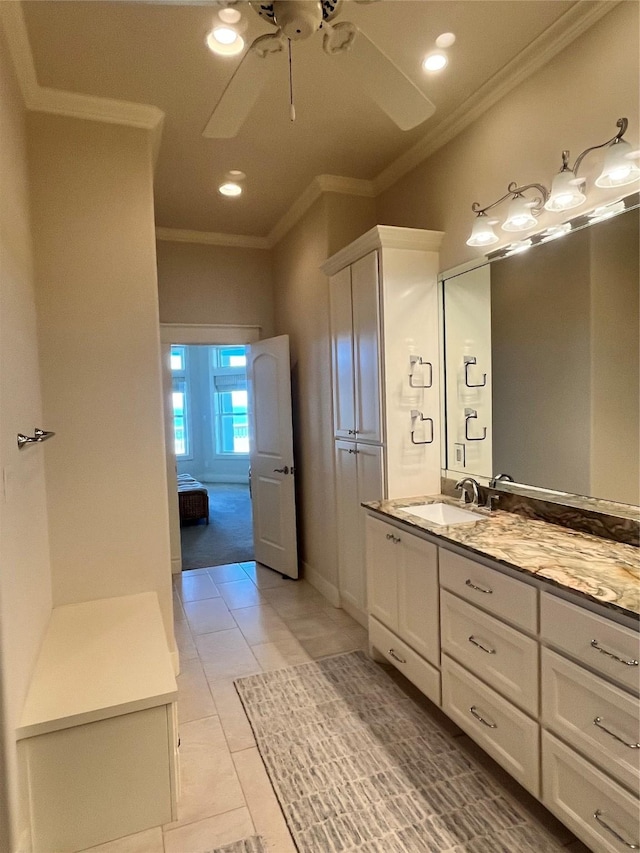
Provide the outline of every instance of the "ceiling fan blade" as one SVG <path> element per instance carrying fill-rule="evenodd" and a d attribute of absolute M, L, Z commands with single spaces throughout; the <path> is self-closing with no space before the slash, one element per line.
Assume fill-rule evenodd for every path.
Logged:
<path fill-rule="evenodd" d="M 332 54 L 332 61 L 337 63 L 395 123 L 403 131 L 412 129 L 430 117 L 435 111 L 435 106 L 423 93 L 359 28 L 351 48 Z"/>
<path fill-rule="evenodd" d="M 265 61 L 269 53 L 254 49 L 255 44 L 261 39 L 257 39 L 247 51 L 227 84 L 202 134 L 205 138 L 217 138 L 222 139 L 235 137 L 251 111 L 261 93 L 268 78 L 271 65 Z"/>

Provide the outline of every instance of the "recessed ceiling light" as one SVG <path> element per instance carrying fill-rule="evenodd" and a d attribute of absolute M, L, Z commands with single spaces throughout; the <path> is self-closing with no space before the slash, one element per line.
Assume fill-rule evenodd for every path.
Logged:
<path fill-rule="evenodd" d="M 448 63 L 447 56 L 443 53 L 437 51 L 426 56 L 423 61 L 422 66 L 425 71 L 433 72 L 442 70 Z"/>
<path fill-rule="evenodd" d="M 218 13 L 218 17 L 224 22 L 228 24 L 237 24 L 241 18 L 241 14 L 239 10 L 229 7 L 221 9 Z"/>
<path fill-rule="evenodd" d="M 442 48 L 447 48 L 451 46 L 455 43 L 456 39 L 455 33 L 447 32 L 442 34 L 437 37 L 435 42 L 437 47 Z"/>
<path fill-rule="evenodd" d="M 239 33 L 230 27 L 222 26 L 217 26 L 207 36 L 206 41 L 207 45 L 211 51 L 219 55 L 223 55 L 230 56 L 239 54 L 244 49 L 244 40 Z"/>
<path fill-rule="evenodd" d="M 246 178 L 246 174 L 243 171 L 235 169 L 231 169 L 226 173 L 226 177 L 230 180 L 234 182 L 240 181 Z"/>
<path fill-rule="evenodd" d="M 237 197 L 242 193 L 242 189 L 240 185 L 236 183 L 232 182 L 229 182 L 222 184 L 218 187 L 218 191 L 223 195 L 229 197 Z"/>

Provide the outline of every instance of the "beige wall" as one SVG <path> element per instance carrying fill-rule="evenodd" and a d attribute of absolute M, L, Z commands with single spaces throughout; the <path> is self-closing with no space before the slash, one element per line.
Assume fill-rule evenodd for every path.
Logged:
<path fill-rule="evenodd" d="M 613 136 L 616 131 L 615 122 L 621 116 L 628 116 L 630 123 L 628 138 L 637 142 L 640 132 L 638 121 L 639 101 L 638 59 L 638 2 L 622 2 L 549 63 L 506 96 L 466 130 L 376 199 L 379 223 L 441 230 L 445 232 L 441 254 L 441 269 L 445 270 L 465 261 L 481 257 L 482 251 L 465 246 L 473 220 L 471 205 L 474 201 L 487 205 L 501 196 L 510 181 L 529 183 L 534 181 L 549 185 L 553 175 L 560 167 L 562 150 L 569 147 L 573 159 L 583 150 Z M 587 177 L 597 176 L 602 161 L 597 152 L 585 158 L 581 174 Z M 615 192 L 591 189 L 588 202 L 593 206 L 601 198 L 617 196 Z M 553 222 L 552 215 L 545 212 L 545 222 Z"/>
<path fill-rule="evenodd" d="M 226 247 L 189 243 L 158 241 L 157 252 L 160 319 L 162 323 L 252 325 L 261 326 L 261 337 L 271 337 L 274 333 L 274 311 L 271 254 L 267 250 Z"/>
<path fill-rule="evenodd" d="M 15 731 L 51 608 L 51 583 L 48 544 L 44 462 L 52 444 L 17 450 L 16 439 L 17 432 L 32 433 L 33 428 L 50 426 L 42 414 L 28 189 L 25 118 L 21 97 L 7 60 L 8 52 L 0 29 L 0 230 L 0 460 L 4 482 L 0 502 L 0 850 L 11 851 L 10 831 L 16 846 L 20 835 L 17 801 Z"/>
<path fill-rule="evenodd" d="M 173 648 L 170 554 L 162 399 L 151 158 L 148 134 L 138 129 L 33 113 L 29 117 L 29 143 L 44 416 L 48 427 L 58 432 L 47 448 L 46 468 L 54 605 L 152 590 L 158 593 L 169 640 Z"/>

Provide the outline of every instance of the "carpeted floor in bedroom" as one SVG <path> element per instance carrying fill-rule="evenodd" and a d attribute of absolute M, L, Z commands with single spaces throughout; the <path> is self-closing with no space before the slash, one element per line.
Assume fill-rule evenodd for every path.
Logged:
<path fill-rule="evenodd" d="M 186 523 L 181 526 L 182 560 L 182 571 L 249 561 L 254 560 L 251 502 L 248 485 L 240 484 L 203 483 L 209 493 L 209 525 L 203 521 Z"/>

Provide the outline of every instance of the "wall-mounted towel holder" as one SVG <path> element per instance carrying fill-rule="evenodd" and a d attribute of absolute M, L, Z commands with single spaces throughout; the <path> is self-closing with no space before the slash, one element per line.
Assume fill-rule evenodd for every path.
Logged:
<path fill-rule="evenodd" d="M 468 369 L 469 371 L 469 365 L 477 365 L 477 361 L 476 356 L 466 355 L 463 357 L 464 367 L 464 371 L 465 385 L 470 388 L 483 387 L 486 385 L 487 374 L 483 372 L 482 381 L 479 383 L 470 383 Z"/>
<path fill-rule="evenodd" d="M 409 376 L 409 385 L 413 388 L 431 388 L 433 384 L 433 366 L 431 362 L 423 361 L 422 357 L 417 355 L 410 355 L 410 364 L 411 366 Z M 415 385 L 413 382 L 413 375 L 416 365 L 430 368 L 429 369 L 429 379 L 427 384 L 419 385 Z"/>
<path fill-rule="evenodd" d="M 470 408 L 464 408 L 465 422 L 465 439 L 468 441 L 480 441 L 485 439 L 487 432 L 487 428 L 483 426 L 483 435 L 476 437 L 469 436 L 468 427 L 469 420 L 478 418 L 477 410 Z"/>
<path fill-rule="evenodd" d="M 21 433 L 17 434 L 17 443 L 19 450 L 30 444 L 36 443 L 40 443 L 47 440 L 55 435 L 55 432 L 41 429 L 35 427 L 33 436 L 28 436 Z"/>
<path fill-rule="evenodd" d="M 426 417 L 418 410 L 411 410 L 412 424 L 415 419 L 418 419 L 423 422 L 428 422 L 430 425 L 430 429 L 431 435 L 430 439 L 423 441 L 416 441 L 414 438 L 414 429 L 411 429 L 411 442 L 416 445 L 432 444 L 434 440 L 434 423 L 432 418 Z"/>

